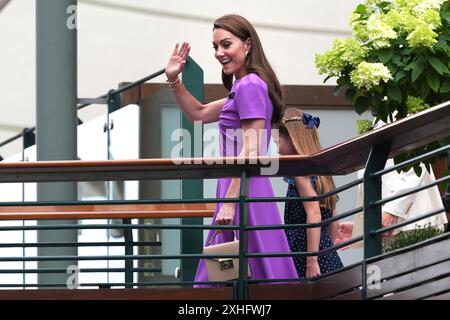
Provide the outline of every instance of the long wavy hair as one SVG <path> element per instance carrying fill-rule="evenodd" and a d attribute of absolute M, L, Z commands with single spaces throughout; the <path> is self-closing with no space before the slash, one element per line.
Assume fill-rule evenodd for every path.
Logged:
<path fill-rule="evenodd" d="M 301 109 L 293 108 L 287 108 L 281 122 L 274 127 L 279 130 L 279 136 L 289 137 L 295 150 L 299 155 L 309 155 L 314 154 L 322 150 L 316 127 L 308 128 L 307 127 L 302 120 L 303 112 Z M 317 193 L 319 195 L 332 191 L 335 187 L 333 180 L 331 176 L 319 176 L 316 183 Z M 331 209 L 335 209 L 337 200 L 336 194 L 322 199 L 319 202 L 321 206 Z"/>
<path fill-rule="evenodd" d="M 248 72 L 257 74 L 267 84 L 269 96 L 273 105 L 272 125 L 278 123 L 281 119 L 284 107 L 283 99 L 283 95 L 280 84 L 264 53 L 258 34 L 250 22 L 243 17 L 235 14 L 230 14 L 220 17 L 215 21 L 213 30 L 218 29 L 222 29 L 231 33 L 245 42 L 246 40 L 250 39 L 251 45 L 251 49 L 246 58 L 246 68 Z M 228 91 L 231 90 L 233 82 L 233 75 L 227 75 L 222 71 L 222 78 L 223 84 Z"/>

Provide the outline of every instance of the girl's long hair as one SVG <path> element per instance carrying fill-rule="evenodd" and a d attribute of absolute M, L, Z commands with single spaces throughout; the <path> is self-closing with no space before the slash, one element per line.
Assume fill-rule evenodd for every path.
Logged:
<path fill-rule="evenodd" d="M 248 72 L 257 74 L 267 84 L 269 96 L 273 105 L 272 125 L 278 123 L 281 119 L 284 107 L 282 90 L 279 82 L 264 53 L 260 40 L 256 31 L 249 21 L 241 16 L 233 14 L 229 14 L 218 18 L 214 23 L 214 29 L 222 29 L 231 33 L 245 42 L 248 39 L 250 39 L 251 45 L 251 49 L 246 59 L 246 67 Z M 230 91 L 232 87 L 233 79 L 233 75 L 226 75 L 222 70 L 222 81 L 227 90 Z"/>
<path fill-rule="evenodd" d="M 275 128 L 279 130 L 279 134 L 290 138 L 295 151 L 300 155 L 309 155 L 314 154 L 322 150 L 319 139 L 316 127 L 311 128 L 307 128 L 302 119 L 304 113 L 301 109 L 291 108 L 287 108 L 281 122 Z M 319 176 L 316 183 L 317 189 L 317 194 L 320 195 L 332 191 L 335 187 L 333 180 L 331 176 Z M 321 206 L 331 209 L 335 209 L 336 206 L 337 196 L 333 195 L 320 200 L 319 202 Z"/>

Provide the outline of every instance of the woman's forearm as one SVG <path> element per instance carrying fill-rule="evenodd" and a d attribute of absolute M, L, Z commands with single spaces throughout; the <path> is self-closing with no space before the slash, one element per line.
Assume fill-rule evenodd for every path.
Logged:
<path fill-rule="evenodd" d="M 322 228 L 319 227 L 315 228 L 308 228 L 307 231 L 307 251 L 310 252 L 318 252 L 319 250 L 320 238 L 321 229 Z M 308 224 L 313 223 L 318 223 L 321 221 L 321 217 L 320 210 L 314 210 L 314 212 L 307 213 L 307 222 Z M 316 260 L 318 256 L 311 256 L 307 258 L 309 259 L 307 260 Z"/>
<path fill-rule="evenodd" d="M 178 88 L 173 91 L 174 96 L 177 103 L 186 115 L 188 119 L 192 122 L 197 121 L 202 121 L 202 117 L 201 112 L 205 105 L 202 104 L 194 97 L 191 94 L 185 87 L 181 82 Z"/>

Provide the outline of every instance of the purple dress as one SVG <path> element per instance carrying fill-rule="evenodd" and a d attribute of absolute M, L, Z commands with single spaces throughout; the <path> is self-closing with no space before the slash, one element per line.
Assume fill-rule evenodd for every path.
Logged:
<path fill-rule="evenodd" d="M 241 122 L 245 119 L 265 119 L 265 125 L 265 144 L 260 151 L 261 155 L 267 154 L 267 149 L 271 135 L 271 122 L 273 107 L 268 94 L 267 84 L 256 74 L 252 73 L 235 81 L 228 98 L 221 112 L 219 119 L 220 139 L 222 156 L 235 156 L 240 153 L 242 146 L 241 141 L 242 137 L 234 133 L 236 129 L 241 129 Z M 249 259 L 250 268 L 254 279 L 291 278 L 298 278 L 292 257 L 268 257 L 266 258 L 253 258 Z M 291 252 L 283 229 L 279 229 L 273 230 L 248 231 L 248 253 Z M 254 203 L 248 203 L 248 225 L 273 225 L 282 223 L 276 203 Z M 273 197 L 274 194 L 268 177 L 250 178 L 249 185 L 249 197 Z M 220 178 L 217 184 L 217 198 L 225 198 L 232 178 Z M 195 281 L 208 281 L 207 269 L 204 260 L 200 260 L 196 275 Z M 215 237 L 213 245 L 234 240 L 233 231 L 229 230 L 219 234 Z M 233 225 L 239 225 L 239 206 L 237 203 Z M 219 211 L 222 204 L 218 204 L 213 219 L 213 225 Z M 215 230 L 210 230 L 205 245 L 208 244 Z M 197 285 L 194 287 L 202 287 L 210 285 Z"/>

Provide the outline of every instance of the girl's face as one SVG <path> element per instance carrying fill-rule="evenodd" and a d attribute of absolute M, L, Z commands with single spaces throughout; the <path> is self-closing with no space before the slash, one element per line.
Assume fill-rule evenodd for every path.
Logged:
<path fill-rule="evenodd" d="M 278 148 L 279 146 L 279 153 L 282 155 L 295 155 L 297 154 L 295 150 L 291 140 L 290 137 L 282 134 L 280 134 L 279 137 Z"/>
<path fill-rule="evenodd" d="M 215 56 L 223 68 L 224 74 L 229 75 L 234 74 L 235 78 L 239 79 L 248 74 L 245 63 L 246 52 L 250 50 L 250 44 L 242 40 L 226 30 L 218 28 L 213 31 L 213 47 L 215 51 Z"/>

